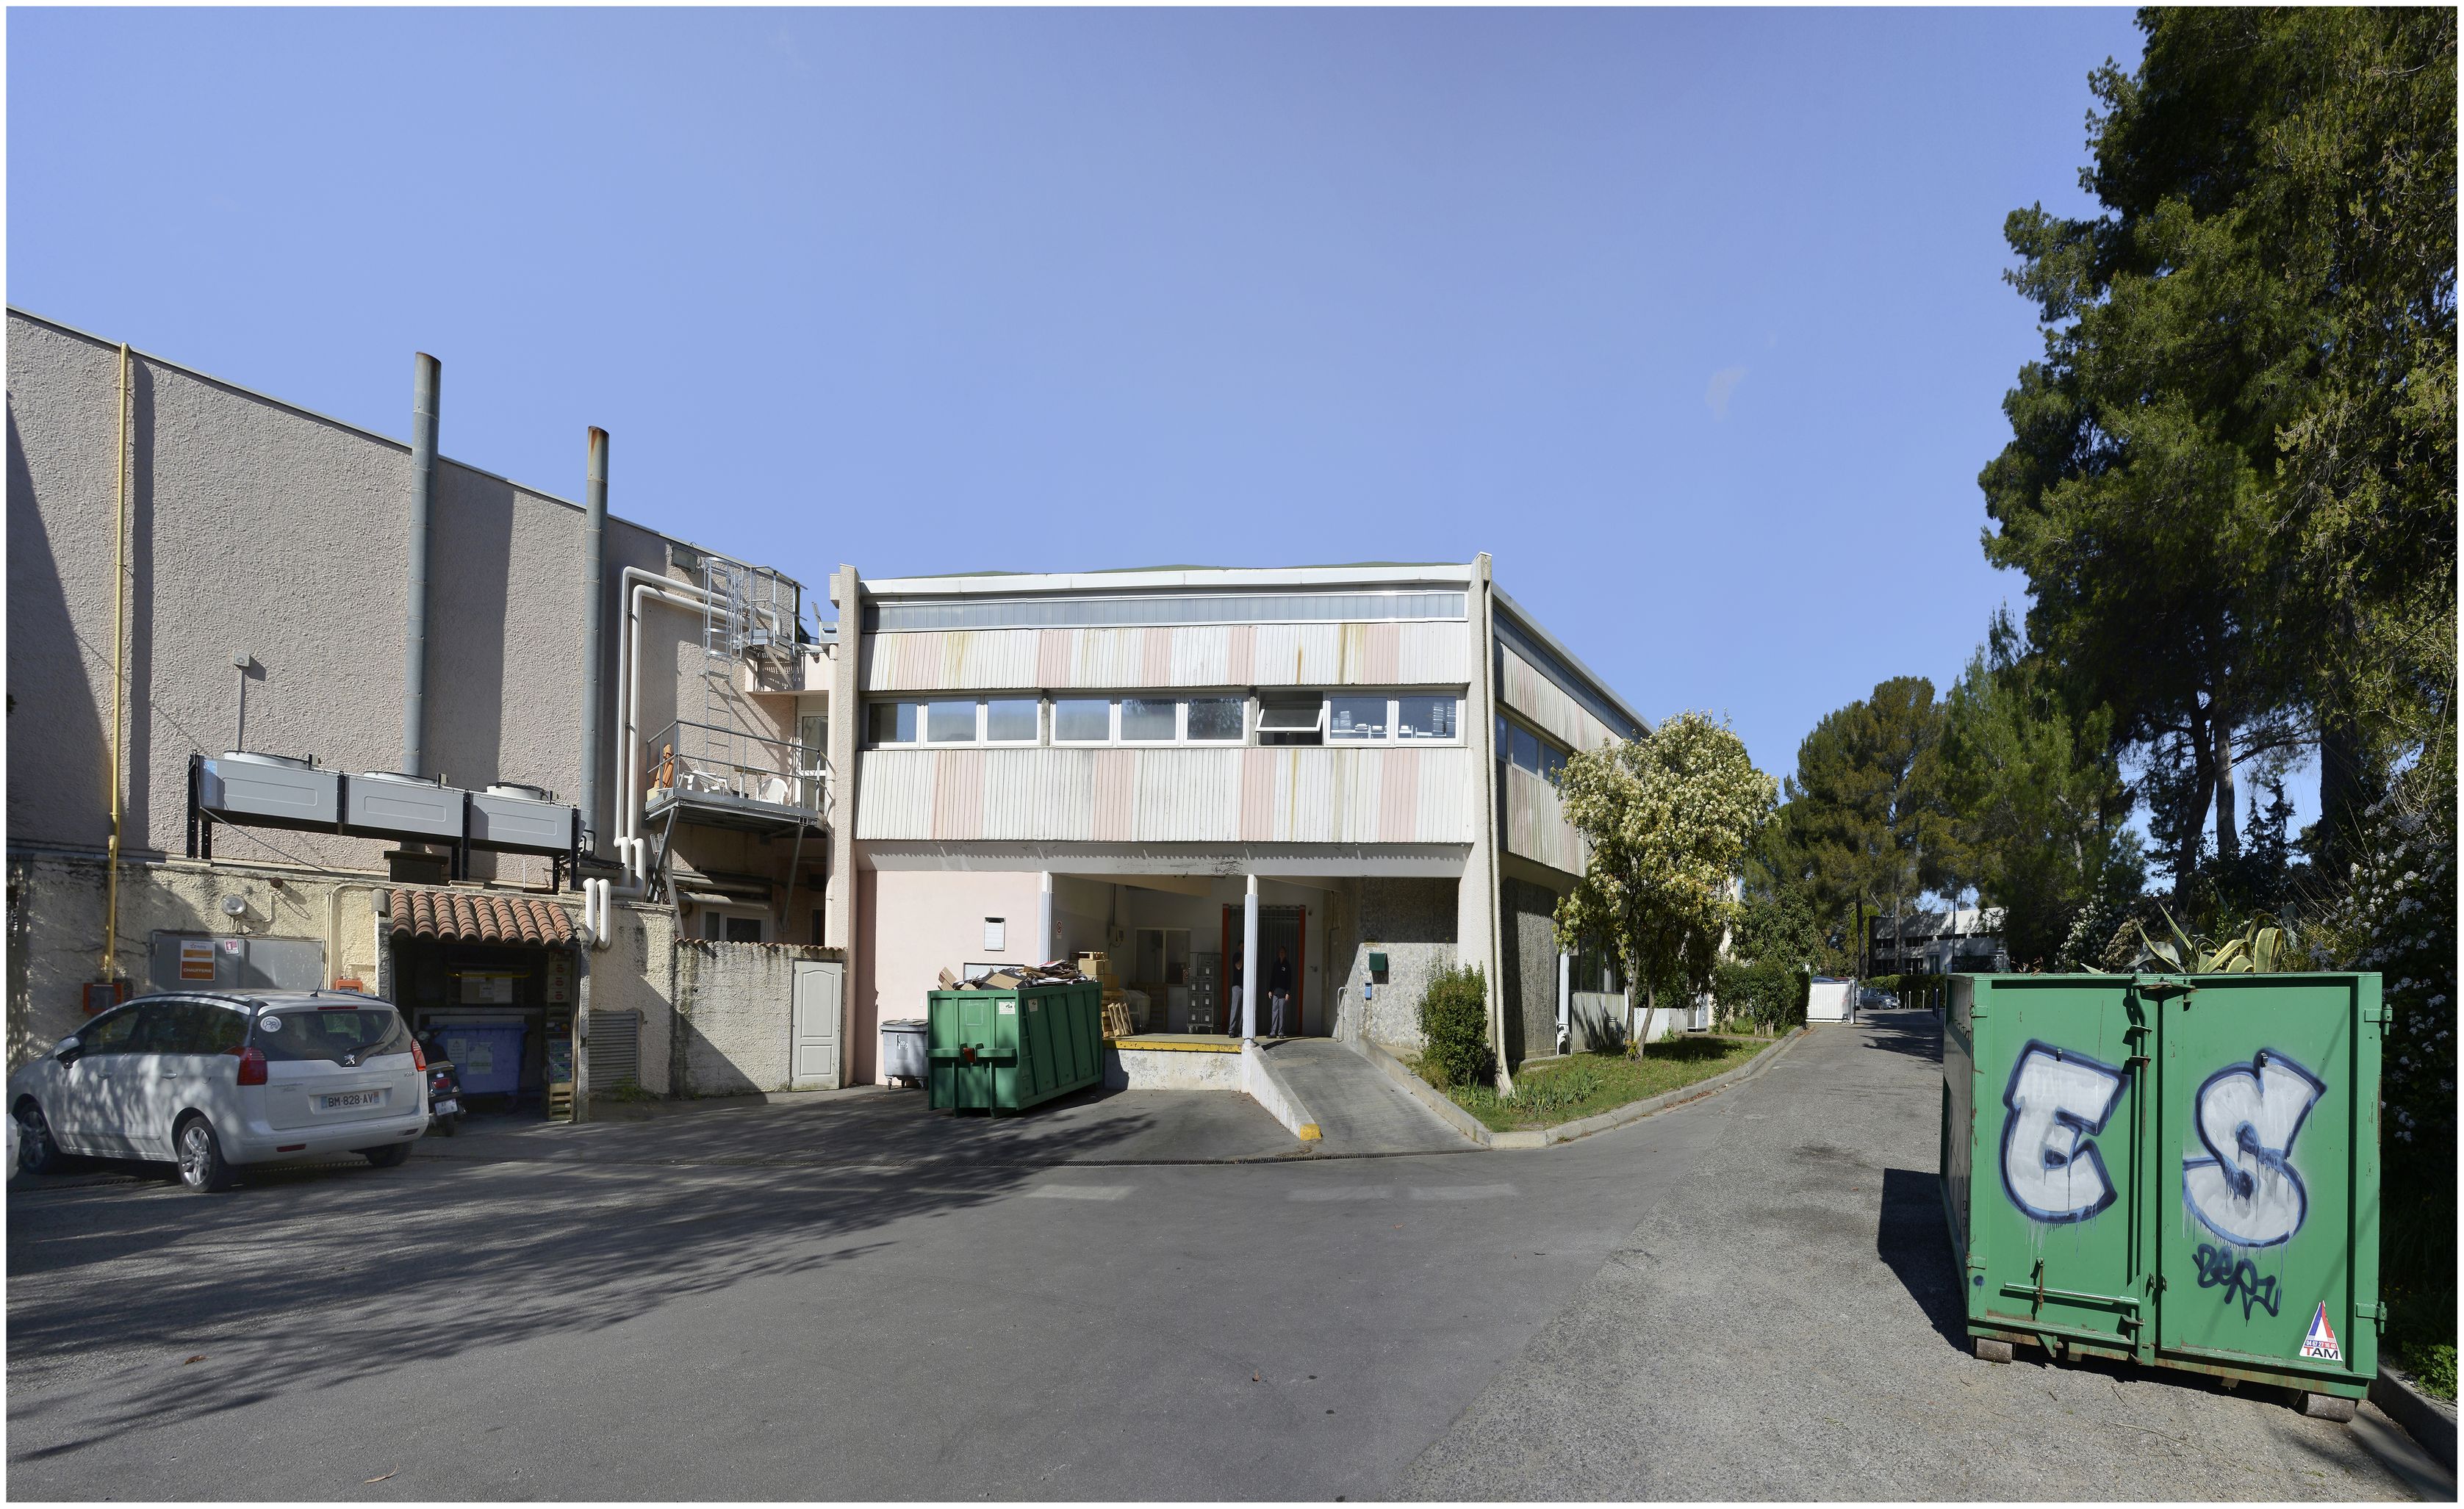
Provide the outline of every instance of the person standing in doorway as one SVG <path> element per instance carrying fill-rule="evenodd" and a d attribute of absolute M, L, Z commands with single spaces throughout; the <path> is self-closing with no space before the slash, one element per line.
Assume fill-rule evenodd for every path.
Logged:
<path fill-rule="evenodd" d="M 1293 975 L 1287 949 L 1279 946 L 1266 981 L 1271 1010 L 1271 1036 L 1279 1038 L 1287 1037 L 1293 986 Z"/>
<path fill-rule="evenodd" d="M 1228 992 L 1222 1016 L 1223 1020 L 1219 1030 L 1231 1037 L 1240 1038 L 1246 1025 L 1242 1018 L 1243 977 L 1243 953 L 1237 947 L 1232 953 L 1228 980 Z"/>

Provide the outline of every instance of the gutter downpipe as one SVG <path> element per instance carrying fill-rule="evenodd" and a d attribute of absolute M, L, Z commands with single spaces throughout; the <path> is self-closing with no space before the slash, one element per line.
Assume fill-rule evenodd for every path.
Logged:
<path fill-rule="evenodd" d="M 583 671 L 583 724 L 581 785 L 584 852 L 597 855 L 600 838 L 600 779 L 604 757 L 604 700 L 602 669 L 605 619 L 605 536 L 609 433 L 597 426 L 588 428 L 583 583 L 584 599 Z"/>
<path fill-rule="evenodd" d="M 428 632 L 427 618 L 431 519 L 435 489 L 441 363 L 428 353 L 414 353 L 414 421 L 412 428 L 412 488 L 409 513 L 403 756 L 402 772 L 415 776 L 426 775 L 424 726 Z"/>
<path fill-rule="evenodd" d="M 1571 1052 L 1571 1003 L 1572 982 L 1571 973 L 1572 956 L 1560 949 L 1557 961 L 1557 1038 L 1555 1048 L 1556 1054 L 1563 1055 Z"/>
<path fill-rule="evenodd" d="M 109 827 L 106 889 L 106 917 L 100 953 L 99 978 L 108 986 L 120 979 L 116 959 L 118 911 L 117 897 L 123 821 L 122 776 L 124 763 L 126 603 L 128 593 L 127 553 L 129 530 L 128 458 L 131 398 L 131 352 L 127 342 L 120 344 L 116 465 L 113 687 L 113 724 L 108 782 Z"/>

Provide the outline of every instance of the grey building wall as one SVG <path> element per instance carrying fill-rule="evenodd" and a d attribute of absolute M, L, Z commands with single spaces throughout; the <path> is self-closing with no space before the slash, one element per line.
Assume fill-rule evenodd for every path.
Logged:
<path fill-rule="evenodd" d="M 1359 880 L 1349 909 L 1341 999 L 1350 1020 L 1373 1041 L 1416 1053 L 1422 1042 L 1418 1011 L 1431 977 L 1459 960 L 1457 930 L 1461 882 L 1451 880 L 1366 877 Z M 1389 963 L 1389 977 L 1370 992 L 1369 953 L 1385 952 Z"/>
<path fill-rule="evenodd" d="M 400 762 L 409 470 L 407 447 L 143 355 L 132 356 L 125 854 L 174 855 L 183 848 L 187 754 L 227 750 L 236 734 L 236 653 L 249 653 L 246 743 L 253 749 L 308 754 L 343 771 L 394 769 Z M 118 353 L 115 346 L 12 309 L 8 327 L 10 842 L 98 852 L 105 844 L 114 601 Z M 579 799 L 583 514 L 577 507 L 459 463 L 441 464 L 432 537 L 428 748 L 434 767 L 462 785 L 522 780 Z M 231 829 L 217 835 L 217 857 L 379 869 L 382 842 Z M 623 623 L 612 581 L 625 565 L 666 569 L 666 537 L 611 518 L 609 624 Z M 698 679 L 698 622 L 670 611 L 655 627 Z M 646 712 L 672 717 L 677 687 L 652 676 Z M 619 635 L 605 635 L 602 673 L 613 688 Z M 454 426 L 450 372 L 442 426 L 449 444 Z M 613 797 L 613 748 L 602 783 Z"/>
<path fill-rule="evenodd" d="M 667 908 L 619 904 L 612 908 L 609 948 L 585 951 L 592 1013 L 639 1012 L 638 1083 L 644 1089 L 662 1096 L 672 1092 L 671 1059 L 674 1038 L 675 957 L 676 919 Z M 603 1096 L 613 1086 L 606 1077 L 593 1073 L 592 1093 Z"/>
<path fill-rule="evenodd" d="M 350 772 L 397 768 L 401 753 L 409 468 L 408 447 L 161 360 L 132 352 L 127 460 L 126 774 L 117 969 L 143 987 L 149 932 L 160 928 L 233 930 L 215 906 L 225 893 L 262 899 L 268 911 L 237 929 L 334 938 L 330 973 L 361 967 L 370 934 L 363 877 L 383 871 L 385 842 L 231 826 L 216 831 L 213 866 L 181 862 L 190 753 L 218 754 L 239 741 L 237 652 L 249 655 L 245 744 Z M 117 345 L 12 309 L 8 318 L 8 839 L 11 851 L 8 1051 L 12 1065 L 81 1020 L 79 987 L 101 970 L 115 604 L 119 355 Z M 580 798 L 583 512 L 579 507 L 457 462 L 442 462 L 432 520 L 427 743 L 432 771 L 467 787 L 512 779 Z M 674 919 L 627 908 L 618 947 L 593 954 L 597 1005 L 644 1010 L 644 1083 L 669 1086 Z M 625 622 L 624 568 L 668 571 L 668 536 L 611 517 L 602 661 L 607 731 L 594 831 L 610 837 L 621 772 L 616 677 Z M 650 738 L 674 716 L 707 717 L 700 615 L 659 605 L 646 617 L 643 731 Z M 741 833 L 679 830 L 677 853 L 692 868 L 783 878 L 792 846 Z M 792 735 L 795 697 L 757 697 L 734 680 L 718 690 L 716 720 Z M 473 855 L 475 876 L 516 884 L 548 878 L 544 859 Z M 784 935 L 804 938 L 809 891 L 798 897 Z M 455 411 L 449 371 L 441 429 L 450 447 Z M 801 874 L 818 877 L 820 843 L 809 843 Z"/>
<path fill-rule="evenodd" d="M 1529 1058 L 1549 1056 L 1554 1052 L 1556 1005 L 1557 958 L 1553 916 L 1556 894 L 1530 882 L 1509 877 L 1500 885 L 1504 963 L 1502 971 L 1507 1041 L 1502 1052 L 1509 1068 Z"/>
<path fill-rule="evenodd" d="M 671 1056 L 672 1091 L 677 1095 L 709 1096 L 785 1090 L 791 1085 L 793 963 L 800 959 L 838 959 L 839 952 L 813 948 L 677 939 L 673 947 L 675 988 Z"/>
<path fill-rule="evenodd" d="M 297 867 L 172 862 L 122 865 L 116 960 L 133 994 L 147 990 L 149 944 L 155 931 L 200 933 L 225 938 L 294 940 L 320 951 L 327 979 L 357 978 L 374 987 L 383 956 L 367 882 L 301 873 Z M 19 850 L 9 858 L 7 1062 L 11 1071 L 84 1021 L 81 985 L 98 977 L 106 867 L 91 858 Z M 243 909 L 235 916 L 222 907 L 224 897 L 237 897 Z"/>

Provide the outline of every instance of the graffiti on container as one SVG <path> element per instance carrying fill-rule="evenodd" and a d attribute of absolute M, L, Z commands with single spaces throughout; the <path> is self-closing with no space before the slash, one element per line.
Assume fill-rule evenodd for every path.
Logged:
<path fill-rule="evenodd" d="M 2013 1204 L 2032 1219 L 2051 1225 L 2087 1220 L 2113 1204 L 2118 1193 L 2092 1137 L 2102 1131 L 2123 1089 L 2123 1072 L 2070 1050 L 2032 1039 L 2017 1058 L 2003 1100 L 2008 1108 L 2000 1159 L 2004 1188 Z"/>
<path fill-rule="evenodd" d="M 2306 1189 L 2289 1162 L 2294 1146 L 2310 1111 L 2328 1086 L 2299 1063 L 2273 1050 L 2260 1050 L 2247 1065 L 2236 1063 L 2211 1076 L 2198 1089 L 2193 1123 L 2207 1155 L 2185 1157 L 2183 1189 L 2187 1206 L 2202 1225 L 2233 1246 L 2255 1249 L 2286 1242 L 2306 1219 Z"/>
<path fill-rule="evenodd" d="M 2236 1298 L 2240 1299 L 2247 1321 L 2254 1306 L 2265 1308 L 2273 1317 L 2279 1312 L 2278 1279 L 2274 1276 L 2261 1277 L 2254 1261 L 2236 1252 L 2204 1243 L 2197 1247 L 2195 1255 L 2200 1288 L 2224 1287 L 2223 1300 L 2229 1304 Z"/>

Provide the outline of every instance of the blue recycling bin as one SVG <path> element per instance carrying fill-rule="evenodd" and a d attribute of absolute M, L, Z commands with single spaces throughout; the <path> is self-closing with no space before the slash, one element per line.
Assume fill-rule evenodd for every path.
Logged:
<path fill-rule="evenodd" d="M 508 1024 L 452 1025 L 444 1028 L 442 1039 L 446 1057 L 453 1062 L 461 1090 L 467 1094 L 515 1094 L 518 1088 L 526 1027 L 518 1023 Z"/>

